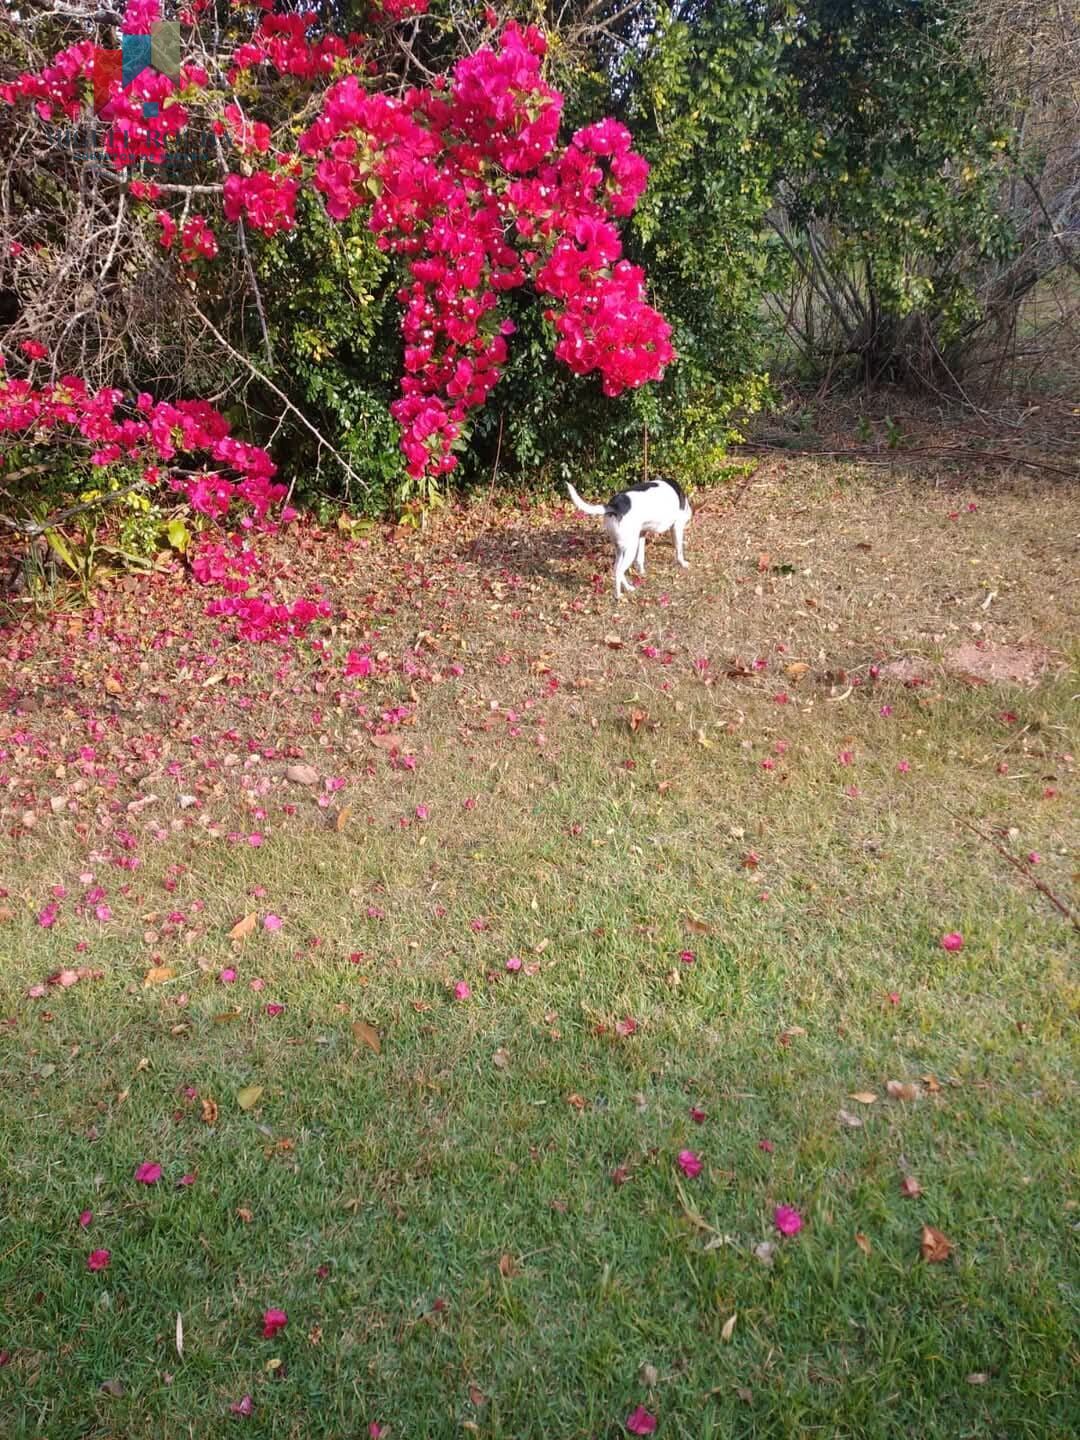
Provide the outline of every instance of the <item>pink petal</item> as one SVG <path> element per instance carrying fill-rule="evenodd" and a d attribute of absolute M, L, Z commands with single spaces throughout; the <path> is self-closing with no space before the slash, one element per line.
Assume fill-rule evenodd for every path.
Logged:
<path fill-rule="evenodd" d="M 963 936 L 957 932 L 951 932 L 942 936 L 940 942 L 941 947 L 947 951 L 955 952 L 961 950 L 964 944 Z"/>
<path fill-rule="evenodd" d="M 251 1416 L 253 1408 L 253 1403 L 251 1395 L 247 1394 L 242 1397 L 240 1401 L 232 1403 L 229 1408 L 231 1413 L 242 1416 Z"/>
<path fill-rule="evenodd" d="M 262 1337 L 269 1339 L 275 1338 L 278 1332 L 286 1327 L 288 1319 L 287 1314 L 283 1309 L 275 1308 L 270 1308 L 264 1311 Z"/>
<path fill-rule="evenodd" d="M 93 1212 L 89 1210 L 85 1210 L 79 1215 L 78 1223 L 81 1228 L 88 1228 L 92 1222 L 93 1218 Z"/>
<path fill-rule="evenodd" d="M 701 1159 L 692 1151 L 687 1149 L 680 1152 L 677 1158 L 677 1163 L 687 1177 L 692 1179 L 701 1173 L 703 1166 Z"/>
<path fill-rule="evenodd" d="M 456 1000 L 463 1001 L 468 1000 L 472 995 L 471 987 L 464 981 L 458 981 L 453 988 L 453 993 Z"/>
<path fill-rule="evenodd" d="M 779 1232 L 790 1237 L 800 1232 L 803 1226 L 803 1219 L 797 1210 L 792 1207 L 782 1205 L 777 1207 L 774 1213 L 774 1222 Z"/>
<path fill-rule="evenodd" d="M 707 1112 L 695 1106 L 691 1106 L 689 1110 L 690 1117 L 696 1124 L 703 1124 L 707 1117 Z"/>
<path fill-rule="evenodd" d="M 155 1183 L 161 1178 L 162 1170 L 161 1165 L 153 1162 L 143 1162 L 136 1169 L 134 1178 L 139 1183 L 150 1185 Z"/>
<path fill-rule="evenodd" d="M 111 1260 L 111 1252 L 106 1249 L 99 1249 L 91 1252 L 87 1259 L 87 1267 L 90 1271 L 95 1272 L 106 1269 L 109 1265 Z"/>
<path fill-rule="evenodd" d="M 510 972 L 518 972 L 522 967 L 522 962 L 519 956 L 510 956 L 505 963 L 506 970 Z"/>
<path fill-rule="evenodd" d="M 43 983 L 38 983 L 29 987 L 26 993 L 28 998 L 42 998 L 46 993 L 46 987 Z"/>
<path fill-rule="evenodd" d="M 626 1418 L 625 1427 L 628 1432 L 635 1435 L 651 1435 L 657 1430 L 657 1418 L 640 1405 Z"/>
<path fill-rule="evenodd" d="M 266 1014 L 271 1017 L 275 1017 L 284 1012 L 285 1005 L 277 1003 L 268 1003 L 265 1007 Z"/>
<path fill-rule="evenodd" d="M 283 925 L 283 921 L 281 917 L 275 914 L 267 914 L 264 918 L 263 925 L 265 930 L 272 931 L 277 931 L 281 929 Z"/>
<path fill-rule="evenodd" d="M 428 820 L 430 812 L 428 806 L 421 804 L 415 807 L 415 812 L 416 818 L 422 821 Z"/>
<path fill-rule="evenodd" d="M 194 1184 L 197 1176 L 191 1172 L 189 1172 L 181 1177 L 177 1182 L 177 1188 L 185 1188 Z"/>
<path fill-rule="evenodd" d="M 231 967 L 226 967 L 221 970 L 219 974 L 219 982 L 223 984 L 232 984 L 237 978 L 237 971 Z"/>
<path fill-rule="evenodd" d="M 262 991 L 265 987 L 265 982 L 263 979 L 256 977 L 249 982 L 250 989 L 256 992 Z"/>

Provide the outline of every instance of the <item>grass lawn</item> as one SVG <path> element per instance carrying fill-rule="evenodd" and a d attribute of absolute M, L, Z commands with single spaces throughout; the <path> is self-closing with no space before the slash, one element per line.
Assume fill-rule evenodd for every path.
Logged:
<path fill-rule="evenodd" d="M 5 1440 L 170 1437 L 616 1437 L 640 1406 L 664 1437 L 1067 1437 L 1077 1428 L 1076 954 L 1075 893 L 1076 494 L 931 472 L 888 475 L 790 462 L 715 493 L 688 533 L 688 574 L 657 541 L 642 591 L 614 609 L 607 553 L 592 522 L 538 508 L 456 514 L 429 538 L 295 534 L 281 565 L 294 589 L 318 575 L 338 610 L 320 646 L 239 647 L 200 613 L 203 597 L 170 575 L 110 584 L 87 609 L 18 619 L 2 639 L 0 935 L 0 1430 Z M 989 662 L 1037 671 L 1031 684 L 998 683 Z M 779 1234 L 776 1207 L 799 1211 L 800 1233 Z M 266 1310 L 286 1311 L 287 1326 L 263 1338 Z"/>

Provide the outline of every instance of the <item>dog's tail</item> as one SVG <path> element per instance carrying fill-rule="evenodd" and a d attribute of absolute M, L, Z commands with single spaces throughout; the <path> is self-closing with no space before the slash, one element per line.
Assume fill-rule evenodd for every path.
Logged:
<path fill-rule="evenodd" d="M 603 516 L 606 512 L 606 506 L 599 504 L 591 504 L 583 500 L 571 483 L 567 482 L 566 488 L 575 507 L 580 511 L 591 516 Z"/>

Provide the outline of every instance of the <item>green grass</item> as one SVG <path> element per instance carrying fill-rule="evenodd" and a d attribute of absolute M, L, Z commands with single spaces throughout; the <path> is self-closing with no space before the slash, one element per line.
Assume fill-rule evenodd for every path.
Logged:
<path fill-rule="evenodd" d="M 961 685 L 802 691 L 784 708 L 752 680 L 703 685 L 690 671 L 653 670 L 633 657 L 628 637 L 657 618 L 623 610 L 624 651 L 603 644 L 611 617 L 582 619 L 576 673 L 546 712 L 547 750 L 479 729 L 493 694 L 509 705 L 538 682 L 527 667 L 470 669 L 471 699 L 440 686 L 425 707 L 418 771 L 363 780 L 368 751 L 353 751 L 347 820 L 308 808 L 256 850 L 195 827 L 140 848 L 144 863 L 108 925 L 69 916 L 53 931 L 33 921 L 43 887 L 95 864 L 70 826 L 32 830 L 7 874 L 10 917 L 0 928 L 0 1058 L 7 1095 L 0 1117 L 0 1350 L 0 1430 L 7 1437 L 360 1436 L 376 1421 L 393 1437 L 614 1437 L 638 1403 L 657 1414 L 662 1436 L 1061 1437 L 1075 1433 L 1077 1334 L 1075 939 L 1066 920 L 959 819 L 996 834 L 1062 897 L 1070 888 L 1067 735 L 1075 685 L 1052 677 L 1030 693 Z M 104 975 L 30 1002 L 25 989 L 72 959 L 77 938 Z M 231 943 L 226 931 L 247 911 L 280 913 L 284 929 Z M 920 1259 L 921 1226 L 939 1227 L 955 1247 L 945 1264 Z M 245 722 L 269 735 L 290 730 L 271 698 Z M 771 1221 L 778 1203 L 801 1210 L 803 1233 L 781 1240 Z M 263 1309 L 286 1308 L 289 1327 L 273 1341 L 260 1338 Z M 683 1180 L 675 1158 L 686 1147 L 702 1155 L 703 1174 Z M 921 1082 L 914 1103 L 887 1098 L 889 1079 Z M 142 986 L 155 959 L 177 971 L 165 986 Z M 108 1270 L 89 1274 L 85 1256 L 99 1246 L 113 1252 Z M 133 1182 L 142 1160 L 163 1165 L 156 1187 Z M 352 1033 L 358 1019 L 379 1030 L 379 1055 Z M 631 733 L 624 716 L 636 707 L 659 723 Z M 264 1093 L 248 1114 L 235 1097 L 253 1083 Z M 227 1413 L 245 1393 L 255 1402 L 247 1420 Z M 938 938 L 955 929 L 965 948 L 946 953 Z M 217 1102 L 217 1124 L 203 1123 L 202 1098 Z M 754 1256 L 762 1241 L 776 1242 L 771 1266 Z M 163 920 L 173 907 L 187 917 L 174 935 Z M 901 1195 L 903 1177 L 918 1177 L 922 1196 Z M 493 643 L 514 644 L 501 612 Z M 421 803 L 431 818 L 400 827 Z"/>

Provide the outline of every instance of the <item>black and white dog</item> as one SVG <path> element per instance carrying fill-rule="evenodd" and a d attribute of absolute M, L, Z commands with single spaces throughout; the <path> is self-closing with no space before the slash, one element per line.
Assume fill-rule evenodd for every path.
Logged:
<path fill-rule="evenodd" d="M 604 517 L 604 528 L 615 548 L 614 579 L 616 600 L 620 600 L 622 588 L 634 589 L 626 578 L 627 569 L 635 562 L 640 575 L 645 575 L 645 535 L 673 531 L 676 558 L 679 565 L 688 568 L 683 552 L 684 532 L 692 517 L 692 510 L 684 493 L 675 481 L 668 479 L 654 479 L 631 486 L 614 495 L 607 505 L 591 504 L 584 501 L 572 485 L 567 483 L 570 498 L 577 509 L 588 515 Z"/>

